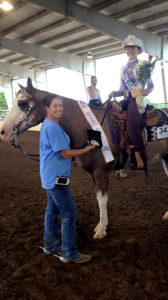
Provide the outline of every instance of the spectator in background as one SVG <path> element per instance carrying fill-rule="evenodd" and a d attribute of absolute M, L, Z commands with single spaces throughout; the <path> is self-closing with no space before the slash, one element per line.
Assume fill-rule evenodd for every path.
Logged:
<path fill-rule="evenodd" d="M 91 84 L 87 89 L 88 94 L 90 99 L 89 101 L 89 105 L 93 106 L 97 106 L 96 107 L 101 105 L 102 103 L 100 95 L 99 88 L 98 90 L 96 86 L 97 84 L 97 80 L 96 76 L 92 76 L 91 79 Z"/>

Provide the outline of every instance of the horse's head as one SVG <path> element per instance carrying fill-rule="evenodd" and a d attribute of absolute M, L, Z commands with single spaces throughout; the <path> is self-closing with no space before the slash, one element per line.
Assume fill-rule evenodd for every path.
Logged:
<path fill-rule="evenodd" d="M 40 98 L 38 95 L 38 90 L 34 88 L 32 84 L 31 79 L 28 78 L 27 84 L 26 88 L 20 85 L 20 90 L 17 95 L 16 99 L 14 100 L 10 111 L 8 115 L 4 121 L 2 126 L 0 130 L 0 137 L 3 141 L 12 143 L 14 139 L 14 135 L 18 135 L 22 133 L 27 130 L 27 129 L 36 125 L 40 123 L 44 119 L 46 112 L 44 105 L 41 103 Z M 43 92 L 43 95 L 41 95 L 44 99 L 45 95 L 45 92 Z"/>

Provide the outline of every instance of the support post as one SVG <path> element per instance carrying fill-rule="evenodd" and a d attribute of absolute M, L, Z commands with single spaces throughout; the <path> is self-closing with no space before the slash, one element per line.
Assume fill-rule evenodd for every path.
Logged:
<path fill-rule="evenodd" d="M 164 99 L 166 106 L 168 103 L 168 98 L 166 86 L 165 73 L 164 66 L 165 62 L 163 60 L 164 44 L 164 38 L 162 38 L 161 47 L 161 75 L 162 79 L 163 91 Z"/>

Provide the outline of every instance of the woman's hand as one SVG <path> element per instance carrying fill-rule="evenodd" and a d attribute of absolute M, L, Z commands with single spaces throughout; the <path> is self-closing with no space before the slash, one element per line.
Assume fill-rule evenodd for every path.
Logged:
<path fill-rule="evenodd" d="M 88 145 L 84 148 L 80 149 L 67 149 L 60 151 L 60 155 L 61 154 L 63 158 L 67 159 L 70 158 L 84 154 L 90 151 L 90 150 L 94 150 L 96 146 L 97 145 Z"/>
<path fill-rule="evenodd" d="M 112 91 L 108 96 L 109 101 L 114 95 L 114 91 Z"/>
<path fill-rule="evenodd" d="M 96 148 L 96 145 L 88 145 L 84 148 L 88 150 L 86 151 L 88 151 L 92 150 Z"/>
<path fill-rule="evenodd" d="M 142 89 L 141 94 L 142 96 L 146 96 L 147 94 L 147 90 L 146 89 Z"/>

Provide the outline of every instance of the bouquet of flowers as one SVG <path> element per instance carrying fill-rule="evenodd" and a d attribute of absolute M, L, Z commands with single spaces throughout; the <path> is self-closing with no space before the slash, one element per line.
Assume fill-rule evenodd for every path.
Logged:
<path fill-rule="evenodd" d="M 152 58 L 154 58 L 150 55 L 149 54 L 148 61 L 139 61 L 138 65 L 137 65 L 135 70 L 136 74 L 136 78 L 138 82 L 138 85 L 132 91 L 132 95 L 135 99 L 136 98 L 137 107 L 140 113 L 142 113 L 145 111 L 145 107 L 143 97 L 141 93 L 144 88 L 145 90 L 145 85 L 147 84 L 149 79 L 151 78 L 152 72 L 155 66 L 157 59 L 155 59 L 152 63 Z"/>
<path fill-rule="evenodd" d="M 142 87 L 145 88 L 145 86 L 149 79 L 151 78 L 152 72 L 155 66 L 155 64 L 157 60 L 156 58 L 152 63 L 152 57 L 153 56 L 149 55 L 148 60 L 140 61 L 139 62 L 136 69 L 136 76 L 137 80 Z"/>

